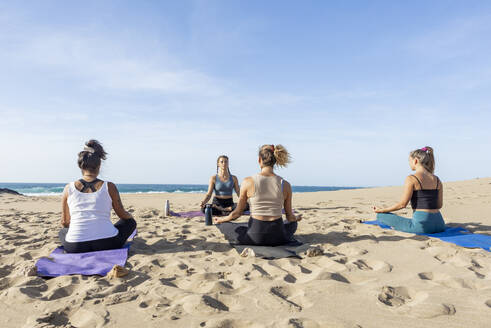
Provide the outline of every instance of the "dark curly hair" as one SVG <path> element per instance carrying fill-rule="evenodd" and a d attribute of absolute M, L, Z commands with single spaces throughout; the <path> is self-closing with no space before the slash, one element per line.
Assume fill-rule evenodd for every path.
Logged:
<path fill-rule="evenodd" d="M 84 150 L 78 153 L 78 165 L 80 169 L 89 171 L 94 172 L 98 170 L 101 164 L 101 161 L 106 159 L 107 154 L 104 150 L 100 142 L 96 140 L 92 139 L 85 143 L 85 147 Z"/>

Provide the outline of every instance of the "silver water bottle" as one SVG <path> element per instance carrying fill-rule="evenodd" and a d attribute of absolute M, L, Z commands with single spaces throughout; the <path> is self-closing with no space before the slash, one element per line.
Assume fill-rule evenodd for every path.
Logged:
<path fill-rule="evenodd" d="M 166 200 L 165 202 L 163 216 L 165 217 L 170 216 L 170 204 L 169 200 Z"/>

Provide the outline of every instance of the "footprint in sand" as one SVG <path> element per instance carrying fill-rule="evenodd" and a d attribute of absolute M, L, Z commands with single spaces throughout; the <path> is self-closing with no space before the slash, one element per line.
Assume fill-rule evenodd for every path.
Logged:
<path fill-rule="evenodd" d="M 30 253 L 28 252 L 24 253 L 19 255 L 19 256 L 26 260 L 32 260 L 32 257 Z"/>
<path fill-rule="evenodd" d="M 491 308 L 491 298 L 489 301 L 488 299 L 485 303 L 486 306 L 490 308 Z"/>
<path fill-rule="evenodd" d="M 11 280 L 7 277 L 0 279 L 0 291 L 1 291 L 10 287 L 11 285 Z"/>
<path fill-rule="evenodd" d="M 245 273 L 245 277 L 249 280 L 253 278 L 260 278 L 265 277 L 270 278 L 272 277 L 270 273 L 264 269 L 263 268 L 262 266 L 254 264 L 252 264 L 252 270 L 248 272 Z"/>
<path fill-rule="evenodd" d="M 313 320 L 305 318 L 288 318 L 282 327 L 295 328 L 316 328 L 325 327 L 325 325 L 322 325 L 318 323 Z"/>
<path fill-rule="evenodd" d="M 434 318 L 440 316 L 448 316 L 456 314 L 456 309 L 454 305 L 445 303 L 441 304 L 433 304 L 423 303 L 411 309 L 411 314 L 416 317 L 420 318 L 429 319 Z"/>
<path fill-rule="evenodd" d="M 159 268 L 163 268 L 164 266 L 164 261 L 162 261 L 158 259 L 155 259 L 151 261 L 151 265 L 152 264 L 159 267 Z"/>
<path fill-rule="evenodd" d="M 351 283 L 345 276 L 339 273 L 326 271 L 325 270 L 321 270 L 313 279 L 314 280 L 332 280 L 343 283 L 347 283 L 347 284 Z"/>
<path fill-rule="evenodd" d="M 132 291 L 121 293 L 112 294 L 106 297 L 104 297 L 103 302 L 106 306 L 124 303 L 133 301 L 139 297 L 138 293 L 136 291 L 132 290 Z"/>
<path fill-rule="evenodd" d="M 223 263 L 223 264 L 227 266 L 231 266 L 234 265 L 235 261 L 236 261 L 234 257 L 230 257 L 226 259 L 225 259 Z"/>
<path fill-rule="evenodd" d="M 411 291 L 405 287 L 398 287 L 384 286 L 381 292 L 378 296 L 378 300 L 384 304 L 388 306 L 395 307 L 399 307 L 412 301 Z"/>
<path fill-rule="evenodd" d="M 0 279 L 5 277 L 9 275 L 12 271 L 14 267 L 9 265 L 5 265 L 7 266 L 0 267 Z"/>
<path fill-rule="evenodd" d="M 302 306 L 288 299 L 290 295 L 290 290 L 282 286 L 275 286 L 270 289 L 270 293 L 275 296 L 279 298 L 298 311 L 302 311 Z"/>
<path fill-rule="evenodd" d="M 423 280 L 432 280 L 434 279 L 434 275 L 433 272 L 423 272 L 418 274 L 419 278 Z"/>
<path fill-rule="evenodd" d="M 312 271 L 305 267 L 301 265 L 298 265 L 299 268 L 301 273 L 304 274 L 311 274 L 312 272 Z"/>
<path fill-rule="evenodd" d="M 182 307 L 187 313 L 192 314 L 196 314 L 200 313 L 209 314 L 220 312 L 229 312 L 229 306 L 228 306 L 220 300 L 218 298 L 207 295 L 194 294 L 184 297 L 180 302 Z M 223 297 L 223 295 L 220 296 Z"/>
<path fill-rule="evenodd" d="M 283 277 L 283 279 L 284 281 L 290 283 L 295 283 L 297 281 L 296 277 L 289 273 L 287 274 Z"/>
<path fill-rule="evenodd" d="M 347 266 L 350 271 L 354 269 L 356 269 L 364 271 L 376 271 L 391 272 L 393 268 L 394 267 L 390 264 L 386 262 L 377 260 L 365 260 L 359 259 L 357 260 L 352 262 L 348 264 L 347 265 Z"/>
<path fill-rule="evenodd" d="M 431 247 L 425 249 L 430 252 L 436 260 L 440 261 L 442 264 L 449 263 L 457 267 L 465 267 L 469 265 L 468 257 L 464 256 L 461 256 L 462 250 L 455 248 L 448 249 L 447 247 Z"/>
<path fill-rule="evenodd" d="M 23 327 L 26 328 L 33 328 L 56 327 L 72 327 L 69 320 L 67 315 L 68 309 L 64 309 L 51 312 L 47 312 L 39 316 L 34 316 L 28 317 L 26 322 Z"/>
<path fill-rule="evenodd" d="M 352 263 L 352 264 L 358 268 L 359 270 L 368 271 L 372 271 L 373 269 L 366 261 L 362 260 L 358 260 Z"/>
<path fill-rule="evenodd" d="M 486 278 L 485 269 L 484 264 L 479 261 L 475 259 L 474 258 L 471 262 L 471 265 L 467 268 L 471 271 L 473 271 L 477 278 L 482 279 Z"/>
<path fill-rule="evenodd" d="M 262 328 L 266 326 L 257 323 L 253 323 L 249 321 L 236 319 L 213 319 L 208 321 L 204 321 L 200 323 L 200 327 L 213 328 Z"/>
<path fill-rule="evenodd" d="M 37 299 L 42 297 L 42 293 L 46 292 L 48 290 L 48 286 L 42 278 L 37 277 L 33 279 L 28 281 L 19 288 L 20 293 L 30 298 Z M 13 289 L 10 290 L 13 291 Z"/>
<path fill-rule="evenodd" d="M 292 310 L 299 312 L 306 308 L 310 308 L 313 304 L 305 297 L 303 290 L 295 286 L 273 285 L 269 291 L 272 296 L 281 303 L 288 306 Z"/>
<path fill-rule="evenodd" d="M 73 292 L 76 286 L 72 285 L 67 285 L 69 286 L 61 287 L 57 288 L 51 291 L 41 298 L 42 300 L 46 300 L 51 301 L 70 296 Z"/>
<path fill-rule="evenodd" d="M 455 278 L 443 273 L 423 272 L 418 274 L 420 279 L 425 280 L 431 281 L 445 287 L 459 289 L 457 288 L 464 289 L 479 289 L 480 285 L 470 280 L 466 280 L 461 278 Z"/>
<path fill-rule="evenodd" d="M 81 308 L 71 315 L 70 316 L 70 324 L 72 324 L 67 327 L 100 327 L 104 326 L 108 324 L 110 320 L 110 313 L 103 309 L 97 308 L 89 311 L 85 309 Z"/>

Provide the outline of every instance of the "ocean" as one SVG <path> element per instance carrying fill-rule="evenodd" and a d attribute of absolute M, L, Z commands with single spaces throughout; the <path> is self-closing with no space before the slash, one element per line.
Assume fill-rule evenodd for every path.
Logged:
<path fill-rule="evenodd" d="M 116 184 L 120 193 L 206 193 L 208 185 L 192 184 Z M 31 196 L 50 195 L 57 195 L 61 194 L 66 183 L 0 183 L 0 188 L 6 188 L 17 191 L 22 194 Z M 292 186 L 293 193 L 300 192 L 335 191 L 336 190 L 353 189 L 357 189 L 362 187 L 346 187 L 324 186 Z"/>

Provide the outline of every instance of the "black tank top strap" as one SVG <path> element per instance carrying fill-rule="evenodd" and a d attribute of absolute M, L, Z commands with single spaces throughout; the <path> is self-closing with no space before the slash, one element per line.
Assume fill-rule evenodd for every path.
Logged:
<path fill-rule="evenodd" d="M 410 176 L 413 176 L 415 179 L 416 177 L 416 179 L 418 182 L 422 191 L 423 188 L 422 185 L 420 181 L 417 177 L 418 176 L 413 175 Z"/>
<path fill-rule="evenodd" d="M 439 185 L 440 181 L 438 177 L 436 176 L 435 176 L 437 180 L 437 182 L 435 190 L 438 190 Z"/>
<path fill-rule="evenodd" d="M 81 190 L 79 191 L 83 192 L 89 188 L 93 191 L 91 192 L 95 192 L 98 190 L 95 188 L 95 184 L 101 180 L 97 179 L 96 179 L 90 182 L 88 182 L 83 179 L 79 179 L 79 181 L 83 186 Z"/>

